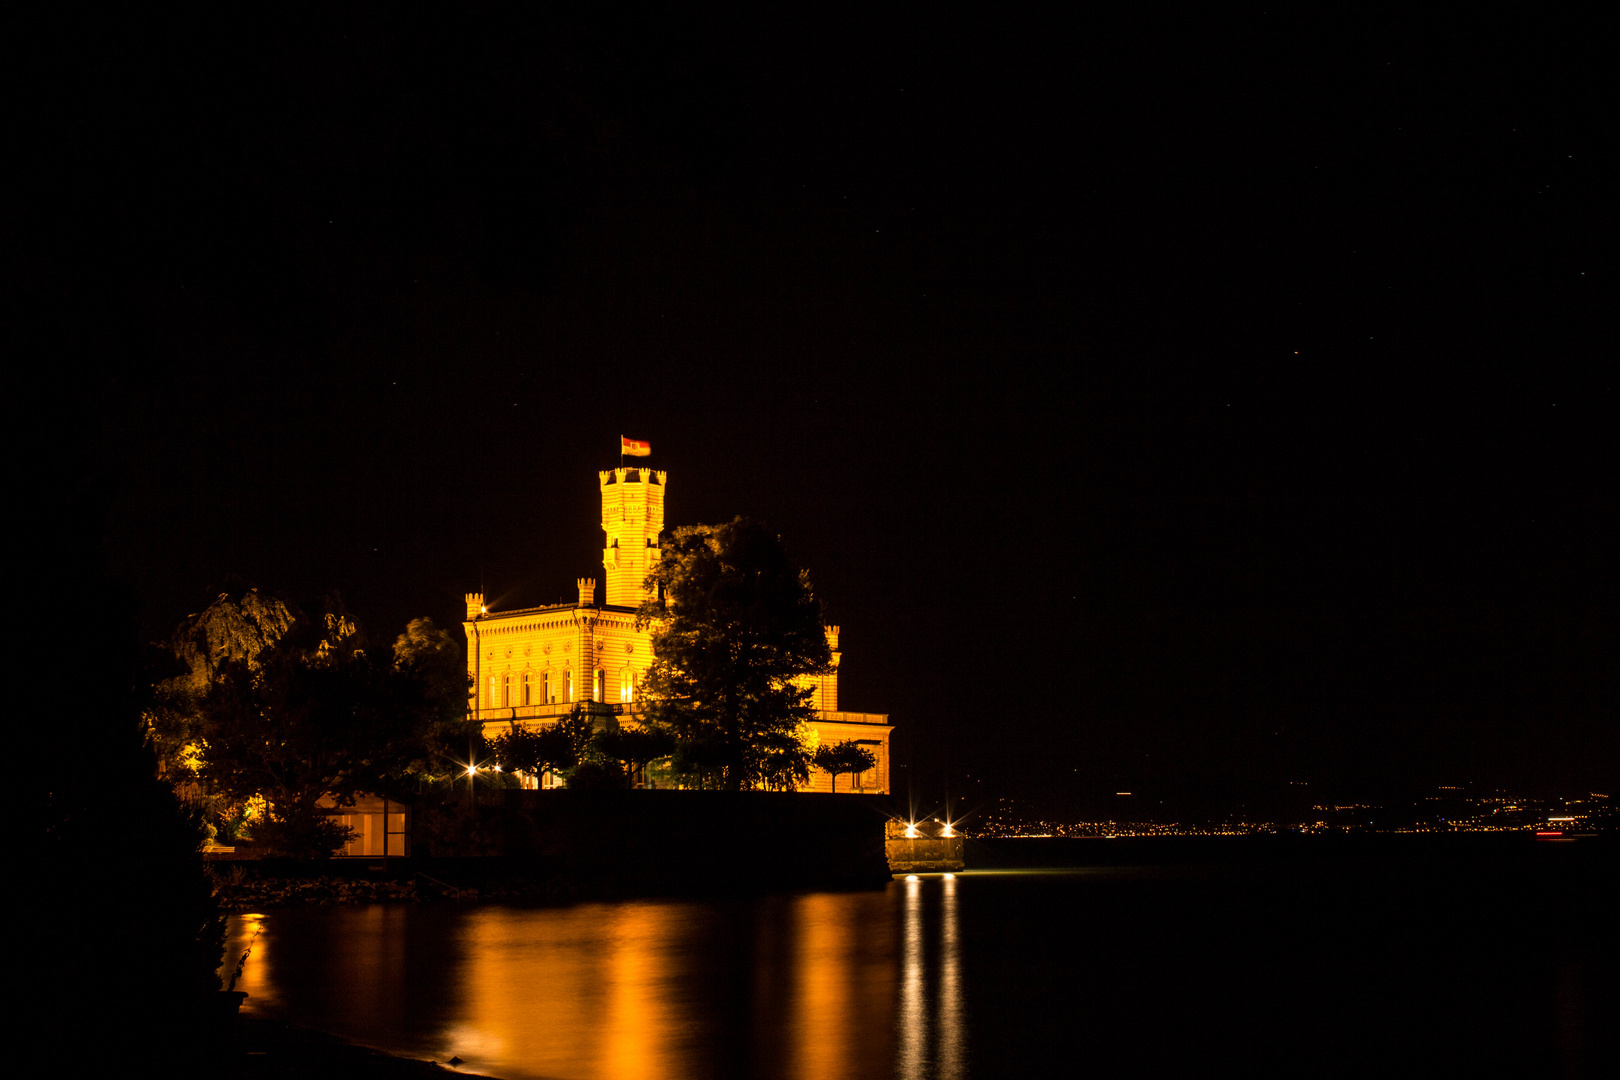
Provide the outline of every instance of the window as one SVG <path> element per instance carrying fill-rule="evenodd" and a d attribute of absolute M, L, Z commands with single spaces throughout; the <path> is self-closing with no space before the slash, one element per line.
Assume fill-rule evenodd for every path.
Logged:
<path fill-rule="evenodd" d="M 498 707 L 499 703 L 497 687 L 497 677 L 492 674 L 489 678 L 489 687 L 488 692 L 487 707 L 492 708 Z"/>
<path fill-rule="evenodd" d="M 521 705 L 527 706 L 531 704 L 531 676 L 529 672 L 524 672 L 522 676 Z"/>
<path fill-rule="evenodd" d="M 851 789 L 857 790 L 874 788 L 878 786 L 879 767 L 881 763 L 882 742 L 874 740 L 857 740 L 858 744 L 872 754 L 874 759 L 874 766 L 870 769 L 853 774 Z"/>
<path fill-rule="evenodd" d="M 540 677 L 540 696 L 541 702 L 549 704 L 554 700 L 551 695 L 551 679 L 549 670 L 542 673 Z"/>
<path fill-rule="evenodd" d="M 600 702 L 606 700 L 605 695 L 605 670 L 598 668 L 594 673 L 593 700 Z"/>
<path fill-rule="evenodd" d="M 620 671 L 619 701 L 624 703 L 628 703 L 634 700 L 634 676 L 631 669 L 627 666 Z"/>
<path fill-rule="evenodd" d="M 502 684 L 501 707 L 510 707 L 512 695 L 511 692 L 511 675 L 507 674 L 502 677 Z"/>
<path fill-rule="evenodd" d="M 562 676 L 562 683 L 563 701 L 568 702 L 573 702 L 573 690 L 571 669 L 564 669 Z"/>

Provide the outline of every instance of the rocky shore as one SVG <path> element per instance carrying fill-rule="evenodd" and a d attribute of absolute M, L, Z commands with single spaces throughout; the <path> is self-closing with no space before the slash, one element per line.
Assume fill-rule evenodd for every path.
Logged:
<path fill-rule="evenodd" d="M 560 882 L 509 879 L 455 884 L 420 875 L 404 880 L 380 880 L 332 875 L 309 877 L 251 877 L 216 874 L 216 897 L 225 913 L 243 913 L 278 907 L 310 905 L 390 902 L 411 903 L 450 900 L 472 901 L 493 900 L 536 902 L 565 902 L 575 898 L 575 890 Z"/>

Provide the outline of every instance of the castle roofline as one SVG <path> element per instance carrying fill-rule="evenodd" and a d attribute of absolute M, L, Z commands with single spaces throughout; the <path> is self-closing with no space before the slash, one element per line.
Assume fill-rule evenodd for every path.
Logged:
<path fill-rule="evenodd" d="M 618 614 L 633 615 L 639 610 L 634 606 L 614 605 L 581 605 L 563 602 L 555 604 L 487 612 L 470 621 L 485 621 L 545 613 L 553 613 L 577 610 L 587 610 Z"/>
<path fill-rule="evenodd" d="M 561 603 L 516 609 L 512 609 L 497 611 L 487 611 L 473 621 L 477 621 L 541 613 L 564 611 L 577 609 L 578 604 L 566 603 Z"/>

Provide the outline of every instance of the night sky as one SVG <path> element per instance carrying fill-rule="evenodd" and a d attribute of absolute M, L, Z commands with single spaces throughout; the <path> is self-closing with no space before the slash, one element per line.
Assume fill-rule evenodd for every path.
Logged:
<path fill-rule="evenodd" d="M 1326 797 L 1454 783 L 1607 792 L 1617 777 L 1615 393 L 1612 129 L 1601 28 L 1539 21 L 1294 20 L 1288 15 L 1021 17 L 1002 11 L 681 10 L 663 17 L 595 4 L 515 17 L 487 7 L 428 18 L 360 4 L 228 21 L 134 10 L 35 28 L 12 111 L 4 264 L 29 366 L 45 373 L 48 431 L 26 458 L 70 478 L 85 519 L 42 513 L 43 532 L 101 529 L 106 570 L 138 599 L 140 634 L 157 639 L 237 579 L 303 598 L 337 589 L 368 628 L 389 637 L 419 614 L 456 626 L 468 590 L 509 608 L 571 598 L 576 576 L 602 577 L 596 470 L 616 466 L 619 435 L 651 441 L 650 466 L 670 472 L 670 525 L 759 516 L 781 532 L 843 632 L 842 704 L 895 722 L 896 786 L 922 798 L 1014 795 L 1087 814 L 1129 789 L 1168 806 L 1252 804 L 1304 781 Z"/>

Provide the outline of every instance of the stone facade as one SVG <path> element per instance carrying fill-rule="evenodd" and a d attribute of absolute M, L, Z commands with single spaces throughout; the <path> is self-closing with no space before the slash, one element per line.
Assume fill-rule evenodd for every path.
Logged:
<path fill-rule="evenodd" d="M 625 723 L 634 724 L 640 683 L 653 658 L 649 631 L 636 629 L 634 611 L 646 596 L 642 584 L 659 557 L 667 479 L 665 472 L 642 468 L 621 468 L 599 473 L 604 535 L 605 604 L 596 604 L 597 580 L 577 578 L 578 602 L 506 611 L 490 611 L 482 594 L 466 594 L 467 669 L 475 692 L 474 709 L 487 737 L 497 735 L 514 720 L 525 726 L 544 725 L 568 714 L 575 702 L 590 701 Z M 863 775 L 838 777 L 837 792 L 888 793 L 890 728 L 886 715 L 840 711 L 838 695 L 839 627 L 826 630 L 833 657 L 833 673 L 812 679 L 815 737 L 826 743 L 855 740 L 872 752 L 878 764 Z M 815 769 L 807 790 L 832 791 L 832 779 Z"/>

